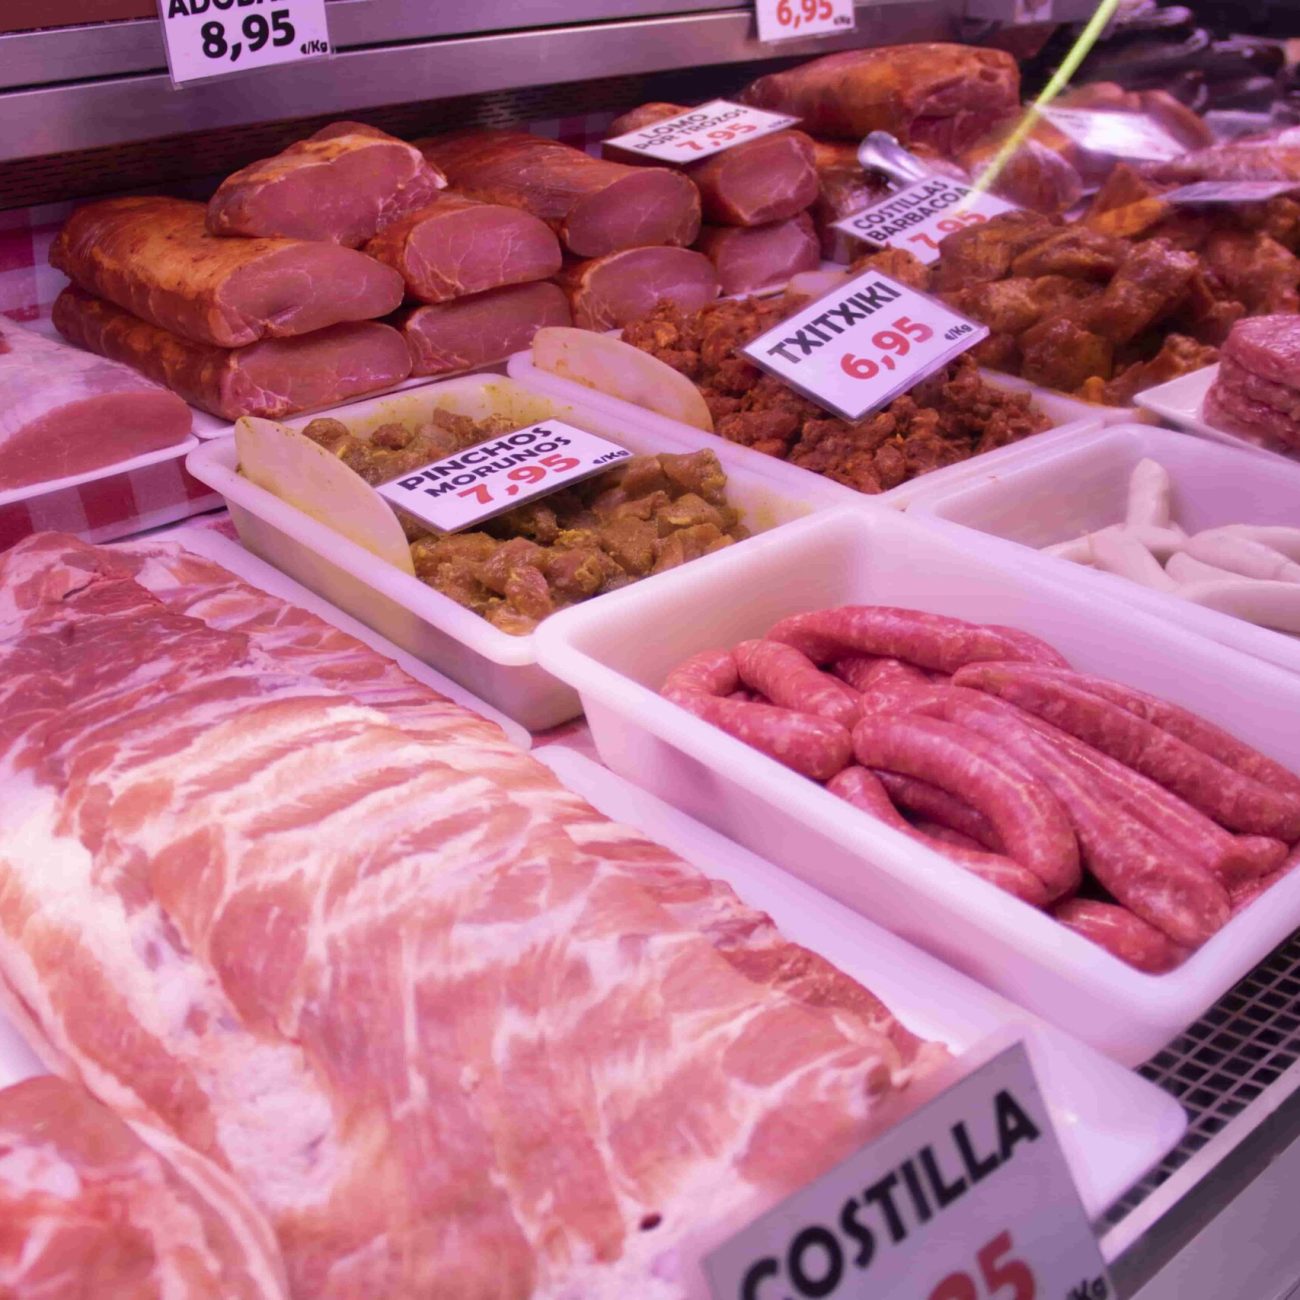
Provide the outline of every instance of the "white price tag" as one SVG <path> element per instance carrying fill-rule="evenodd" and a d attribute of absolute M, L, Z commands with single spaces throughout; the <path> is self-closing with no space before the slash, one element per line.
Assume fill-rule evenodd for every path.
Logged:
<path fill-rule="evenodd" d="M 715 1300 L 860 1300 L 866 1296 L 930 1300 L 1107 1300 L 1115 1294 L 1021 1043 L 1015 1045 L 937 1097 L 816 1182 L 787 1199 L 707 1257 L 705 1267 Z"/>
<path fill-rule="evenodd" d="M 923 263 L 930 264 L 940 259 L 939 242 L 948 234 L 1005 212 L 1017 210 L 1015 205 L 988 193 L 975 193 L 970 187 L 948 178 L 935 176 L 917 181 L 878 203 L 835 223 L 832 228 L 875 244 L 892 246 L 911 252 Z"/>
<path fill-rule="evenodd" d="M 1170 135 L 1150 117 L 1143 114 L 1117 111 L 1047 108 L 1042 111 L 1042 116 L 1086 150 L 1116 157 L 1155 161 L 1167 161 L 1182 156 L 1188 150 Z"/>
<path fill-rule="evenodd" d="M 856 18 L 853 0 L 755 0 L 759 41 L 776 42 L 799 38 L 836 34 L 845 34 L 854 30 Z"/>
<path fill-rule="evenodd" d="M 177 85 L 222 75 L 327 56 L 330 52 L 325 0 L 158 0 L 172 84 Z"/>
<path fill-rule="evenodd" d="M 605 141 L 604 145 L 671 163 L 684 164 L 702 159 L 741 143 L 788 128 L 798 122 L 798 118 L 763 110 L 718 99 L 641 129 Z"/>
<path fill-rule="evenodd" d="M 868 271 L 818 299 L 746 345 L 741 351 L 754 363 L 844 419 L 852 421 L 885 404 L 987 336 L 988 329 L 955 312 L 942 302 L 874 271 Z"/>
<path fill-rule="evenodd" d="M 632 453 L 623 447 L 559 421 L 545 422 L 495 437 L 408 473 L 376 489 L 390 503 L 442 532 L 457 532 L 631 458 Z"/>
<path fill-rule="evenodd" d="M 1203 181 L 1182 186 L 1161 196 L 1168 202 L 1187 205 L 1260 202 L 1279 195 L 1300 190 L 1300 181 Z"/>

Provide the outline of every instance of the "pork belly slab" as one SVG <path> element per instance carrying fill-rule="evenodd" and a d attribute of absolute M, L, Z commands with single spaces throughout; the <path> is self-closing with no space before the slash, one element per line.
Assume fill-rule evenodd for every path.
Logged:
<path fill-rule="evenodd" d="M 809 952 L 784 941 L 768 919 L 672 855 L 598 816 L 489 724 L 422 689 L 409 698 L 363 665 L 350 683 L 339 634 L 263 595 L 162 543 L 108 551 L 49 533 L 26 540 L 0 561 L 0 796 L 15 813 L 0 832 L 0 978 L 12 1013 L 50 1064 L 77 1076 L 125 1117 L 159 1125 L 235 1175 L 276 1230 L 293 1297 L 479 1300 L 670 1300 L 703 1294 L 699 1252 L 851 1151 L 884 1122 L 899 1088 L 944 1054 L 912 1037 L 874 996 Z"/>

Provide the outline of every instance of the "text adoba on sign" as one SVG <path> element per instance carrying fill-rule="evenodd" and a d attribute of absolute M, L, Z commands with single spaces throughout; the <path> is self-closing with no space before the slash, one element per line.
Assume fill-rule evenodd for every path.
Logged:
<path fill-rule="evenodd" d="M 810 1186 L 795 1194 L 705 1258 L 705 1269 L 715 1300 L 1110 1300 L 1115 1295 L 1034 1078 L 1023 1044 L 1016 1044 L 986 1063 Z"/>
<path fill-rule="evenodd" d="M 327 56 L 330 51 L 325 0 L 158 0 L 171 78 L 176 86 L 213 77 Z"/>

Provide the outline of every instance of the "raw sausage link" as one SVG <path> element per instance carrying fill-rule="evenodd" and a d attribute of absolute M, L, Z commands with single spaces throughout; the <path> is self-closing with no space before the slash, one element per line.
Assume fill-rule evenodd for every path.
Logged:
<path fill-rule="evenodd" d="M 919 778 L 946 790 L 978 809 L 989 819 L 1010 856 L 1037 875 L 1055 898 L 1079 885 L 1080 873 L 1077 843 L 1064 809 L 1048 789 L 995 744 L 964 728 L 928 717 L 866 717 L 853 732 L 854 752 L 859 763 L 870 768 L 883 768 Z"/>
<path fill-rule="evenodd" d="M 831 671 L 853 688 L 860 693 L 866 692 L 871 682 L 871 674 L 873 666 L 880 661 L 876 656 L 857 654 L 850 654 L 835 660 L 830 664 Z"/>
<path fill-rule="evenodd" d="M 970 662 L 992 660 L 1025 661 L 1027 653 L 1021 644 L 983 626 L 918 610 L 879 606 L 847 606 L 796 615 L 778 622 L 767 634 L 768 639 L 790 643 L 818 663 L 827 663 L 849 654 L 874 654 L 902 659 L 926 668 L 952 672 Z"/>
<path fill-rule="evenodd" d="M 822 671 L 805 656 L 793 647 L 778 642 L 763 640 L 750 640 L 739 643 L 732 652 L 741 680 L 747 687 L 764 695 L 776 705 L 827 718 L 851 728 L 862 713 L 861 697 L 851 686 Z"/>
<path fill-rule="evenodd" d="M 947 791 L 928 782 L 893 772 L 881 771 L 876 773 L 893 802 L 904 810 L 928 819 L 964 836 L 987 851 L 1001 854 L 1003 846 L 994 827 L 983 814 Z"/>
<path fill-rule="evenodd" d="M 739 674 L 732 651 L 724 649 L 715 649 L 700 652 L 684 661 L 671 671 L 665 681 L 661 692 L 665 697 L 675 700 L 677 695 L 682 692 L 728 697 L 740 688 Z"/>
<path fill-rule="evenodd" d="M 1268 875 L 1240 883 L 1230 890 L 1231 910 L 1234 915 L 1243 909 L 1293 870 L 1300 866 L 1300 848 L 1294 849 L 1277 870 Z"/>
<path fill-rule="evenodd" d="M 1300 797 L 1280 792 L 1232 769 L 1160 727 L 1063 678 L 1063 674 L 1020 664 L 969 664 L 954 675 L 954 684 L 986 691 L 1039 716 L 1156 781 L 1229 829 L 1279 838 L 1291 842 L 1300 837 Z"/>
<path fill-rule="evenodd" d="M 1139 970 L 1153 974 L 1166 972 L 1180 963 L 1187 953 L 1162 933 L 1124 906 L 1094 900 L 1074 898 L 1057 903 L 1052 915 L 1064 925 L 1110 952 L 1116 957 Z"/>
<path fill-rule="evenodd" d="M 985 852 L 983 846 L 971 837 L 940 823 L 918 818 L 911 823 L 913 830 L 929 839 L 953 847 L 972 852 Z M 1042 891 L 1045 899 L 1046 891 L 1037 878 L 1027 872 Z M 1026 871 L 1016 864 L 1017 870 Z"/>
<path fill-rule="evenodd" d="M 1054 647 L 1033 635 L 1022 630 L 1003 625 L 985 624 L 986 629 L 997 633 L 1006 638 L 1021 649 L 1026 660 L 1066 670 L 1070 669 L 1069 661 Z"/>
<path fill-rule="evenodd" d="M 938 836 L 928 834 L 909 823 L 896 809 L 877 775 L 860 766 L 848 766 L 827 784 L 827 790 L 946 857 L 964 869 L 1035 907 L 1045 907 L 1050 900 L 1048 889 L 1034 873 L 1011 858 L 961 846 Z"/>

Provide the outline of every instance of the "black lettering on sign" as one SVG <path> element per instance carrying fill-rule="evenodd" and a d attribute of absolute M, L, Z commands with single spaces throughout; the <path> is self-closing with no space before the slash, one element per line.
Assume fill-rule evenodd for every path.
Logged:
<path fill-rule="evenodd" d="M 856 1243 L 858 1250 L 852 1262 L 857 1269 L 865 1269 L 870 1265 L 875 1253 L 875 1237 L 871 1230 L 856 1218 L 859 1207 L 857 1199 L 851 1199 L 845 1203 L 840 1216 L 840 1226 L 845 1235 Z"/>
<path fill-rule="evenodd" d="M 863 1194 L 867 1203 L 878 1203 L 885 1218 L 892 1242 L 896 1244 L 907 1236 L 906 1227 L 892 1199 L 892 1190 L 898 1183 L 898 1173 L 891 1172 L 867 1188 Z"/>
<path fill-rule="evenodd" d="M 925 1198 L 916 1170 L 911 1160 L 904 1160 L 901 1166 L 905 1184 L 910 1195 L 921 1224 L 929 1221 L 933 1213 Z"/>
<path fill-rule="evenodd" d="M 1042 1134 L 1008 1090 L 1002 1089 L 995 1096 L 995 1111 L 1001 1160 L 1006 1162 L 1019 1142 L 1037 1140 Z"/>
<path fill-rule="evenodd" d="M 968 1187 L 966 1180 L 960 1177 L 950 1183 L 946 1181 L 932 1147 L 926 1146 L 919 1152 L 918 1159 L 925 1173 L 929 1188 L 938 1208 L 943 1209 L 961 1197 Z"/>
<path fill-rule="evenodd" d="M 996 1151 L 981 1159 L 974 1149 L 964 1121 L 959 1121 L 953 1128 L 954 1140 L 962 1159 L 967 1174 L 972 1184 L 979 1182 L 1000 1167 L 1001 1159 Z"/>
<path fill-rule="evenodd" d="M 752 1264 L 742 1279 L 740 1300 L 764 1300 L 759 1293 L 759 1284 L 768 1279 L 780 1276 L 780 1266 L 773 1257 L 765 1257 Z"/>
<path fill-rule="evenodd" d="M 814 1300 L 831 1295 L 843 1278 L 844 1262 L 838 1239 L 827 1229 L 818 1224 L 802 1229 L 795 1237 L 790 1248 L 787 1264 L 790 1277 L 800 1295 Z"/>

